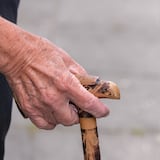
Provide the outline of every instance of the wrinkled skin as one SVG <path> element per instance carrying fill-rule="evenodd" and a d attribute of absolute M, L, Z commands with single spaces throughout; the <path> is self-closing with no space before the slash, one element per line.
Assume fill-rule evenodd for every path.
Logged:
<path fill-rule="evenodd" d="M 87 75 L 86 71 L 78 64 L 64 51 L 45 39 L 22 31 L 24 37 L 21 43 L 21 37 L 16 40 L 20 42 L 12 49 L 14 51 L 16 56 L 12 57 L 13 61 L 9 56 L 5 59 L 10 59 L 10 63 L 2 68 L 1 69 L 5 75 L 13 92 L 15 98 L 21 109 L 24 113 L 37 127 L 45 129 L 53 129 L 57 124 L 61 124 L 66 126 L 75 124 L 79 122 L 77 111 L 74 105 L 69 103 L 71 101 L 77 106 L 86 111 L 92 114 L 96 117 L 101 117 L 106 116 L 109 112 L 107 107 L 94 96 L 90 93 L 81 85 L 79 81 L 75 76 L 75 74 L 82 75 Z"/>

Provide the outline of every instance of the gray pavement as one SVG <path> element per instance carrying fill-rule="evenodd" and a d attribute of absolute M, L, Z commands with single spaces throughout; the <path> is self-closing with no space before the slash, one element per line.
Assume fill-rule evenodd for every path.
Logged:
<path fill-rule="evenodd" d="M 102 159 L 113 160 L 159 160 L 160 158 L 160 100 L 159 96 L 160 84 L 160 65 L 159 61 L 160 57 L 160 2 L 157 0 L 102 0 L 98 1 L 92 0 L 22 0 L 19 12 L 19 18 L 18 22 L 20 26 L 29 31 L 47 38 L 63 48 L 87 70 L 90 74 L 99 75 L 102 79 L 106 79 L 114 81 L 120 86 L 121 94 L 121 101 L 103 100 L 110 108 L 111 112 L 109 117 L 98 120 L 100 142 L 102 155 Z M 79 126 L 69 127 L 58 126 L 54 131 L 44 131 L 36 129 L 28 120 L 24 120 L 19 113 L 14 105 L 11 128 L 7 138 L 5 160 L 15 159 L 16 160 L 63 160 L 82 160 L 83 158 L 79 128 Z"/>

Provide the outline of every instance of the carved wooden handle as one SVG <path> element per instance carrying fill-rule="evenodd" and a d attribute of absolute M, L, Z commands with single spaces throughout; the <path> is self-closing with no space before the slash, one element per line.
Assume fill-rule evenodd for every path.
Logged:
<path fill-rule="evenodd" d="M 79 109 L 79 114 L 81 131 L 83 147 L 84 155 L 84 160 L 100 160 L 100 150 L 99 145 L 98 132 L 97 127 L 96 118 L 94 117 L 90 114 L 86 112 Z M 86 89 L 97 97 L 99 98 L 103 98 L 120 99 L 120 92 L 117 85 L 114 83 L 110 81 L 103 81 L 96 77 L 90 77 L 92 76 L 85 77 L 77 76 L 77 77 L 81 83 Z"/>

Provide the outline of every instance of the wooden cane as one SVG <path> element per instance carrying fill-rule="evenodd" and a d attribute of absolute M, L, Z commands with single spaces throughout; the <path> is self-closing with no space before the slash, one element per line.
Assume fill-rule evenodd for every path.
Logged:
<path fill-rule="evenodd" d="M 90 114 L 86 112 L 79 109 L 79 114 L 80 124 L 82 139 L 84 156 L 84 160 L 99 160 L 101 159 L 100 154 L 100 149 L 99 145 L 98 132 L 97 127 L 96 118 L 94 117 Z M 120 99 L 120 92 L 116 84 L 110 81 L 103 81 L 96 77 L 90 77 L 92 76 L 85 77 L 77 76 L 77 77 L 81 83 L 86 89 L 97 97 L 99 98 L 103 98 Z"/>

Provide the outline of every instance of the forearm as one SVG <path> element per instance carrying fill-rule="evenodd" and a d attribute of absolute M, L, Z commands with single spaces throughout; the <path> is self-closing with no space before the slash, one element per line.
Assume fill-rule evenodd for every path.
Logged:
<path fill-rule="evenodd" d="M 33 55 L 30 55 L 30 54 L 35 46 L 35 42 L 37 41 L 37 38 L 31 34 L 30 34 L 14 24 L 0 17 L 0 36 L 1 34 L 0 43 L 0 72 L 4 74 L 10 74 L 10 72 L 18 72 L 18 68 L 21 68 L 28 64 L 32 58 Z M 34 42 L 34 46 L 33 47 L 32 42 Z M 23 54 L 24 52 L 25 54 L 25 55 Z M 27 52 L 25 51 L 28 50 Z"/>

